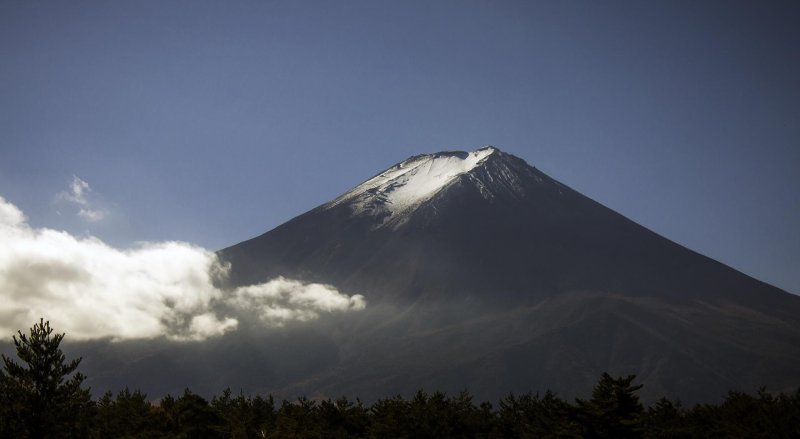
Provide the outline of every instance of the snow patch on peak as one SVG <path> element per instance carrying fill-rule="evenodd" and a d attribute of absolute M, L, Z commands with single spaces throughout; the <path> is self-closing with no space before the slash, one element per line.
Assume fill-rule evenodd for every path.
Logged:
<path fill-rule="evenodd" d="M 495 147 L 488 146 L 472 152 L 446 152 L 414 156 L 396 165 L 368 180 L 331 202 L 325 207 L 331 207 L 344 203 L 350 204 L 354 214 L 384 216 L 384 223 L 389 217 L 396 216 L 412 208 L 429 199 L 459 176 L 470 171 L 492 154 L 498 151 Z"/>

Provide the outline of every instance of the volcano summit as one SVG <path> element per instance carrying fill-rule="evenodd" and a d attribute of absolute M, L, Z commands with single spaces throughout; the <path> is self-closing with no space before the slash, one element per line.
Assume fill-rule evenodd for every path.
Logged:
<path fill-rule="evenodd" d="M 585 394 L 600 373 L 636 374 L 645 385 L 644 396 L 669 395 L 691 402 L 718 398 L 729 389 L 753 389 L 765 384 L 771 390 L 789 390 L 800 385 L 800 298 L 750 277 L 670 241 L 565 186 L 520 159 L 490 146 L 471 152 L 444 152 L 414 156 L 393 166 L 334 199 L 262 235 L 220 251 L 219 256 L 231 264 L 230 286 L 247 285 L 281 276 L 333 285 L 343 292 L 363 294 L 369 303 L 366 312 L 334 324 L 335 359 L 299 382 L 284 384 L 287 391 L 312 394 L 376 396 L 411 392 L 420 387 L 456 391 L 467 387 L 480 398 L 494 398 L 513 392 L 551 388 L 565 395 Z"/>

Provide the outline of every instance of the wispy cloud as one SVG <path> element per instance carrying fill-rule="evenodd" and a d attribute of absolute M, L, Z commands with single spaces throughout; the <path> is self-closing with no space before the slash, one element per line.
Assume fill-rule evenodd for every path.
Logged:
<path fill-rule="evenodd" d="M 92 222 L 97 222 L 102 220 L 105 218 L 106 212 L 101 210 L 96 210 L 81 208 L 78 213 L 78 216 L 87 221 Z"/>
<path fill-rule="evenodd" d="M 59 193 L 59 198 L 71 202 L 84 206 L 88 204 L 86 197 L 87 193 L 91 191 L 91 189 L 88 183 L 77 176 L 73 176 L 73 180 L 69 183 L 69 190 Z"/>
<path fill-rule="evenodd" d="M 221 290 L 215 283 L 226 276 L 229 268 L 220 262 L 213 252 L 187 243 L 177 242 L 148 243 L 126 250 L 114 248 L 94 237 L 77 237 L 65 232 L 28 226 L 24 213 L 0 196 L 0 337 L 10 337 L 16 330 L 25 328 L 43 316 L 73 339 L 110 338 L 116 340 L 164 337 L 177 340 L 201 340 L 236 330 L 242 315 L 256 313 L 263 325 L 281 325 L 291 321 L 305 321 L 318 318 L 321 313 L 362 310 L 366 301 L 359 295 L 348 296 L 327 285 L 307 284 L 284 278 L 232 290 Z M 72 195 L 80 195 L 87 187 L 80 189 Z"/>
<path fill-rule="evenodd" d="M 56 198 L 79 206 L 77 216 L 86 221 L 91 222 L 98 222 L 103 220 L 107 216 L 107 211 L 93 206 L 88 197 L 92 190 L 89 184 L 78 176 L 74 176 L 68 187 L 68 190 L 60 192 Z"/>
<path fill-rule="evenodd" d="M 279 325 L 291 320 L 305 321 L 317 319 L 321 312 L 331 312 L 341 310 L 359 310 L 365 307 L 364 299 L 361 295 L 349 296 L 341 294 L 332 286 L 320 284 L 304 284 L 298 281 L 279 277 L 266 283 L 237 288 L 228 302 L 240 309 L 254 310 L 262 321 L 272 324 Z"/>

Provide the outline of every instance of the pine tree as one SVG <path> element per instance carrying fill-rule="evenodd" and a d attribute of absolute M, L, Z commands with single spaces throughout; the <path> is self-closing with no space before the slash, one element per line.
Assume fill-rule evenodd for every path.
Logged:
<path fill-rule="evenodd" d="M 157 430 L 158 420 L 154 414 L 154 409 L 147 399 L 147 395 L 138 390 L 131 392 L 128 387 L 118 392 L 115 399 L 110 391 L 106 392 L 96 403 L 94 429 L 98 436 L 104 438 L 114 437 L 119 438 L 135 438 L 140 439 L 160 437 Z"/>
<path fill-rule="evenodd" d="M 28 336 L 19 331 L 17 336 L 12 336 L 20 364 L 2 354 L 3 369 L 0 373 L 0 386 L 3 390 L 3 399 L 11 404 L 4 408 L 4 414 L 11 422 L 5 422 L 3 434 L 15 437 L 26 437 L 34 439 L 49 437 L 60 437 L 64 438 L 85 436 L 91 403 L 89 390 L 80 388 L 86 376 L 76 371 L 81 361 L 81 357 L 68 362 L 59 346 L 65 334 L 54 334 L 49 322 L 41 320 L 30 329 Z"/>
<path fill-rule="evenodd" d="M 625 377 L 613 378 L 607 373 L 603 373 L 599 382 L 593 389 L 591 401 L 577 400 L 577 419 L 584 429 L 583 436 L 587 438 L 638 438 L 642 436 L 641 417 L 644 410 L 636 393 L 643 385 L 632 385 L 635 375 Z"/>

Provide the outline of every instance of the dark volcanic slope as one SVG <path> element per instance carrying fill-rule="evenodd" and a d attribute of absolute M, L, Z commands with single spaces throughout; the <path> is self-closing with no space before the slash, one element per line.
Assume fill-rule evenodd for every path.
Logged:
<path fill-rule="evenodd" d="M 717 397 L 728 388 L 751 388 L 761 384 L 788 390 L 800 382 L 800 299 L 665 239 L 548 177 L 522 160 L 489 147 L 471 153 L 451 152 L 411 157 L 334 200 L 259 236 L 221 251 L 220 256 L 232 264 L 230 283 L 239 286 L 263 281 L 279 275 L 335 285 L 344 292 L 365 294 L 372 310 L 341 328 L 339 363 L 291 388 L 306 392 L 380 394 L 392 391 L 406 392 L 421 385 L 457 389 L 470 387 L 487 397 L 549 386 L 566 393 L 585 392 L 601 371 L 640 374 L 654 394 L 671 394 L 695 401 Z M 392 320 L 374 317 L 382 309 L 391 309 Z"/>

